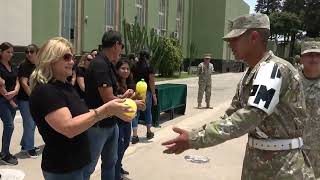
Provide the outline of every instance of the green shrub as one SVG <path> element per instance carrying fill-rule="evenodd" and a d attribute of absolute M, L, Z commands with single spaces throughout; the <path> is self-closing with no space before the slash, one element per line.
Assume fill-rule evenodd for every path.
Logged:
<path fill-rule="evenodd" d="M 168 77 L 173 76 L 174 72 L 179 70 L 182 63 L 183 57 L 182 53 L 182 49 L 179 43 L 176 39 L 166 37 L 161 40 L 160 46 L 159 48 L 161 49 L 162 57 L 158 65 L 159 73 L 164 77 Z"/>

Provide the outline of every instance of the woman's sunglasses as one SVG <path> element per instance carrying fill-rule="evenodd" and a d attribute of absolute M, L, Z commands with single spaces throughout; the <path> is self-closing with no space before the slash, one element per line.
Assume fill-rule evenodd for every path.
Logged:
<path fill-rule="evenodd" d="M 27 49 L 25 52 L 25 54 L 30 54 L 28 53 L 33 54 L 34 54 L 34 51 L 32 50 L 28 51 Z"/>

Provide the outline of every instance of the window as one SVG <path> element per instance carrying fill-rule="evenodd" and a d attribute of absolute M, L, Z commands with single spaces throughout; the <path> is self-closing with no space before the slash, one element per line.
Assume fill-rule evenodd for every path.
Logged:
<path fill-rule="evenodd" d="M 62 12 L 61 23 L 61 36 L 67 39 L 71 42 L 73 43 L 74 42 L 75 24 L 75 0 L 62 0 L 61 3 Z"/>
<path fill-rule="evenodd" d="M 146 16 L 145 9 L 146 1 L 144 0 L 136 0 L 136 6 L 137 12 L 136 16 L 137 18 L 137 22 L 141 25 L 145 25 L 146 20 L 145 19 L 145 14 Z"/>
<path fill-rule="evenodd" d="M 164 35 L 165 31 L 166 33 L 167 27 L 167 18 L 168 4 L 168 0 L 160 0 L 159 17 L 159 28 L 161 32 L 161 35 Z"/>
<path fill-rule="evenodd" d="M 106 28 L 105 30 L 107 31 L 111 29 L 114 29 L 115 23 L 115 14 L 116 4 L 116 0 L 108 0 L 104 1 L 106 2 L 106 21 L 105 26 L 106 24 Z"/>
<path fill-rule="evenodd" d="M 183 2 L 184 4 L 183 0 L 178 0 L 177 3 L 177 10 L 176 23 L 176 27 L 175 38 L 180 39 L 181 39 L 183 22 L 183 9 L 184 5 Z"/>

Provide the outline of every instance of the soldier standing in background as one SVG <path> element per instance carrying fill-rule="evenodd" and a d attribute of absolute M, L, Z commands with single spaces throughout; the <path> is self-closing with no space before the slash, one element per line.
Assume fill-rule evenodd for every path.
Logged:
<path fill-rule="evenodd" d="M 301 58 L 300 62 L 303 64 L 303 68 L 302 72 L 304 89 L 305 91 L 307 110 L 309 116 L 309 120 L 307 122 L 304 134 L 304 139 L 305 143 L 304 148 L 311 162 L 316 178 L 320 179 L 320 140 L 319 142 L 320 136 L 320 41 L 311 41 L 309 42 L 304 42 L 302 45 Z"/>
<path fill-rule="evenodd" d="M 270 33 L 270 24 L 268 16 L 263 14 L 252 14 L 238 17 L 233 22 L 232 31 L 222 38 L 228 42 L 237 60 L 242 59 L 249 64 L 249 68 L 239 83 L 231 104 L 224 116 L 196 130 L 189 132 L 179 128 L 172 128 L 175 132 L 180 133 L 178 137 L 163 143 L 167 149 L 163 152 L 169 154 L 173 153 L 178 154 L 188 149 L 193 148 L 195 149 L 218 145 L 228 140 L 236 138 L 248 133 L 248 141 L 244 159 L 241 179 L 246 180 L 260 180 L 281 179 L 300 180 L 315 179 L 313 171 L 308 160 L 304 154 L 302 136 L 307 117 L 306 112 L 305 100 L 301 78 L 297 70 L 288 62 L 274 55 L 271 51 L 266 51 L 267 43 Z"/>
<path fill-rule="evenodd" d="M 198 93 L 198 99 L 197 97 L 198 103 L 198 108 L 201 108 L 201 105 L 204 92 L 205 92 L 205 96 L 206 108 L 213 108 L 211 107 L 210 107 L 211 89 L 211 76 L 214 71 L 214 68 L 212 63 L 210 63 L 211 57 L 211 55 L 210 54 L 206 54 L 205 56 L 204 54 L 204 61 L 199 64 L 198 67 L 197 73 L 199 77 L 199 83 L 198 81 L 199 86 Z"/>

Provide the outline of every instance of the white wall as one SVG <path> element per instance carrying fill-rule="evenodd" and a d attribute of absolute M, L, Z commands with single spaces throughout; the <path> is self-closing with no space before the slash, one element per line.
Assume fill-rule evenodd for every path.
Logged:
<path fill-rule="evenodd" d="M 32 0 L 0 0 L 0 42 L 1 43 L 6 41 L 11 43 L 14 45 L 27 45 L 31 43 L 32 39 Z"/>

